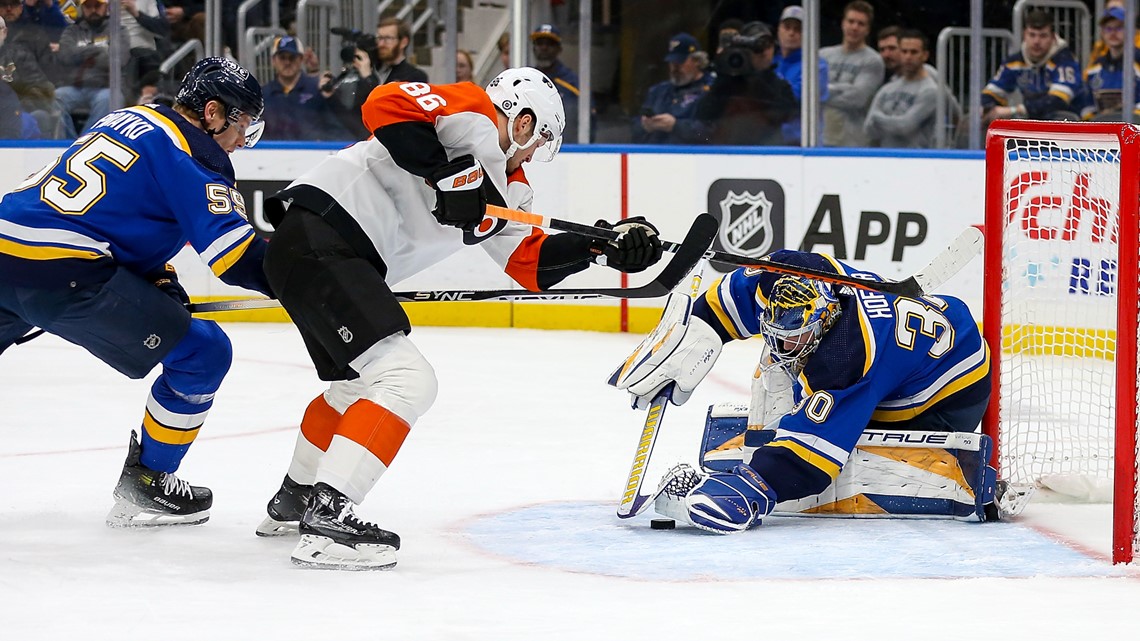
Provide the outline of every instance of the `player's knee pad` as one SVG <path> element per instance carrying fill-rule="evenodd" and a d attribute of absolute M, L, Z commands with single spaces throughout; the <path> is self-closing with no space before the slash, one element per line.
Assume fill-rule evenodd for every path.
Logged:
<path fill-rule="evenodd" d="M 737 465 L 732 472 L 705 474 L 683 464 L 672 469 L 663 480 L 655 504 L 656 512 L 689 523 L 702 530 L 722 534 L 741 532 L 759 524 L 761 518 L 771 513 L 776 503 L 776 495 L 760 475 L 747 465 Z"/>
<path fill-rule="evenodd" d="M 170 387 L 179 394 L 189 397 L 211 395 L 218 390 L 232 363 L 232 346 L 228 337 L 215 322 L 199 319 L 193 319 L 186 334 L 162 361 L 164 375 L 168 380 Z"/>
<path fill-rule="evenodd" d="M 431 407 L 438 393 L 438 382 L 433 368 L 406 335 L 401 332 L 387 337 L 378 342 L 350 364 L 360 377 L 346 385 L 335 385 L 330 388 L 330 404 L 340 412 L 342 403 L 345 409 L 361 398 L 367 399 L 389 410 L 411 425 Z"/>

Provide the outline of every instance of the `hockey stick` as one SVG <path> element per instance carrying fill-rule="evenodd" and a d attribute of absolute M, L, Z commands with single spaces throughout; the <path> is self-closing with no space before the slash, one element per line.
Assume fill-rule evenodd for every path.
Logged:
<path fill-rule="evenodd" d="M 802 276 L 826 282 L 909 297 L 918 297 L 930 293 L 956 273 L 981 251 L 983 236 L 977 228 L 969 227 L 921 271 L 901 281 L 871 281 L 832 272 L 774 262 L 765 258 L 755 258 L 713 250 L 708 253 L 709 260 L 744 267 L 750 267 L 776 273 Z M 553 218 L 537 214 L 488 205 L 487 212 L 491 216 L 517 222 L 608 240 L 615 240 L 619 234 L 612 230 Z M 679 244 L 669 241 L 661 241 L 665 251 L 677 251 Z"/>
<path fill-rule="evenodd" d="M 697 216 L 673 257 L 653 280 L 639 287 L 625 288 L 582 288 L 559 289 L 537 292 L 510 289 L 494 290 L 433 290 L 394 292 L 398 300 L 405 302 L 435 302 L 505 300 L 573 300 L 603 298 L 655 298 L 667 295 L 681 282 L 707 251 L 718 230 L 717 221 L 707 213 Z M 187 306 L 191 313 L 200 313 L 260 309 L 280 307 L 280 303 L 273 299 L 246 299 L 239 300 L 192 303 Z"/>

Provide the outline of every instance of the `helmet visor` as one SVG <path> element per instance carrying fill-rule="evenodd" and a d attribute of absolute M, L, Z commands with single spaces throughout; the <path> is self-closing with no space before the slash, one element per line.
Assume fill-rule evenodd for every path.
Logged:
<path fill-rule="evenodd" d="M 262 120 L 255 120 L 249 124 L 244 133 L 245 142 L 244 145 L 245 148 L 253 148 L 261 138 L 264 131 L 264 126 L 265 122 Z"/>
<path fill-rule="evenodd" d="M 535 150 L 533 160 L 540 162 L 550 162 L 557 154 L 560 149 L 562 142 L 562 135 L 555 137 L 549 128 L 544 127 L 532 137 L 532 143 L 537 139 L 542 142 Z"/>

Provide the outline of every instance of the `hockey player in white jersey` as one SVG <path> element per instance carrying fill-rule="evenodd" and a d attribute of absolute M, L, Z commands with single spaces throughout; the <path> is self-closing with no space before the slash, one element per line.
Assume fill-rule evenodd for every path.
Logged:
<path fill-rule="evenodd" d="M 772 511 L 865 516 L 949 517 L 977 522 L 997 518 L 995 469 L 989 466 L 990 440 L 976 431 L 990 396 L 990 354 L 965 303 L 949 296 L 902 297 L 743 267 L 722 278 L 694 301 L 690 318 L 664 318 L 656 332 L 663 336 L 674 322 L 667 344 L 655 345 L 652 355 L 629 358 L 610 383 L 631 393 L 636 406 L 643 407 L 660 394 L 681 405 L 716 362 L 723 343 L 761 335 L 766 350 L 754 377 L 751 411 L 726 412 L 717 406 L 711 408 L 700 455 L 702 470 L 679 464 L 662 480 L 654 505 L 658 512 L 717 534 L 747 531 Z M 880 282 L 882 278 L 820 254 L 781 250 L 768 257 L 773 262 Z"/>
<path fill-rule="evenodd" d="M 533 196 L 521 166 L 530 159 L 550 160 L 560 147 L 565 118 L 559 95 L 550 80 L 532 68 L 505 70 L 484 89 L 472 84 L 391 83 L 373 90 L 362 109 L 363 122 L 374 137 L 336 153 L 267 202 L 267 217 L 275 228 L 264 268 L 275 293 L 301 333 L 321 380 L 331 381 L 328 390 L 311 401 L 303 417 L 291 464 L 257 534 L 269 536 L 300 531 L 301 539 L 291 556 L 295 564 L 328 568 L 381 569 L 395 566 L 400 537 L 356 517 L 353 511 L 392 462 L 414 424 L 434 402 L 438 387 L 433 369 L 409 339 L 410 323 L 389 287 L 469 245 L 478 245 L 527 290 L 542 291 L 597 262 L 628 273 L 644 270 L 661 258 L 661 245 L 654 227 L 643 219 L 628 219 L 612 227 L 621 234 L 614 242 L 598 241 L 572 234 L 544 234 L 539 228 L 484 217 L 487 203 L 527 210 Z"/>

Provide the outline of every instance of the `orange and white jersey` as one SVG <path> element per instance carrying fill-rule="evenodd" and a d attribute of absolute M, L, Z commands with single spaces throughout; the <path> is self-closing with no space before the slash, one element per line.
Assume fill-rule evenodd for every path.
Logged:
<path fill-rule="evenodd" d="M 341 150 L 295 180 L 289 187 L 304 185 L 315 187 L 332 199 L 358 223 L 388 268 L 386 280 L 394 285 L 453 254 L 465 245 L 479 244 L 502 269 L 527 289 L 537 290 L 538 250 L 547 236 L 532 226 L 487 218 L 475 232 L 440 225 L 432 215 L 437 193 L 425 178 L 436 167 L 469 153 L 483 165 L 489 202 L 517 209 L 530 209 L 533 193 L 520 168 L 508 178 L 505 155 L 500 146 L 495 109 L 483 88 L 470 83 L 439 85 L 408 82 L 377 86 L 362 107 L 362 118 L 369 131 L 385 133 Z"/>

